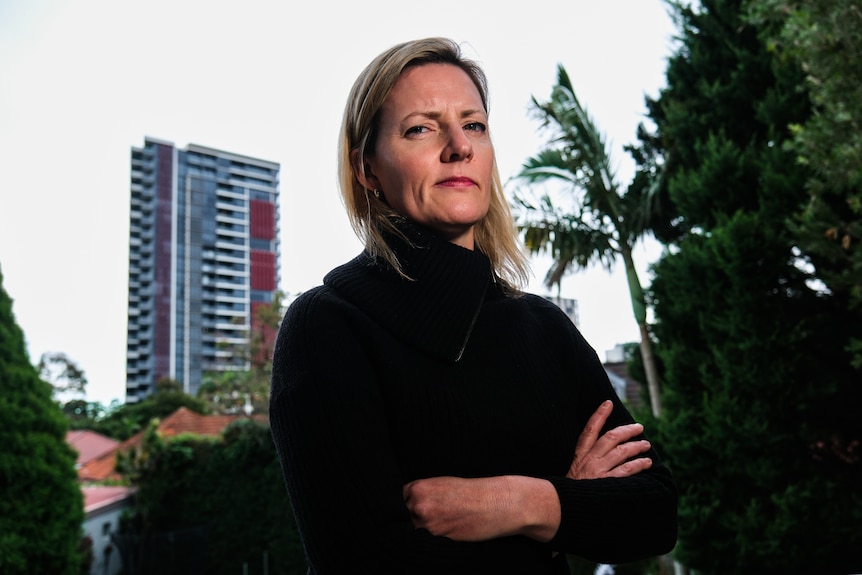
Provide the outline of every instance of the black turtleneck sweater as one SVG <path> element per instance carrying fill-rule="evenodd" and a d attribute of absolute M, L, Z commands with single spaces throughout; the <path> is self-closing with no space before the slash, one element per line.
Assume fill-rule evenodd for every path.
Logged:
<path fill-rule="evenodd" d="M 555 305 L 535 295 L 507 296 L 494 281 L 488 258 L 412 227 L 408 232 L 415 248 L 393 239 L 393 245 L 411 281 L 403 279 L 384 263 L 376 262 L 365 253 L 327 274 L 322 286 L 306 291 L 287 309 L 274 352 L 270 417 L 271 428 L 312 573 L 496 574 L 566 574 L 565 552 L 606 563 L 618 563 L 665 553 L 674 546 L 676 535 L 676 489 L 670 474 L 652 450 L 652 469 L 625 479 L 570 480 L 565 477 L 582 427 L 603 400 L 612 399 L 615 405 L 605 429 L 633 422 L 615 394 L 598 358 L 566 315 Z M 557 488 L 563 519 L 554 540 L 543 544 L 519 535 L 478 543 L 456 542 L 413 527 L 402 497 L 402 485 L 416 479 L 437 476 L 482 477 L 510 474 L 546 478 Z"/>

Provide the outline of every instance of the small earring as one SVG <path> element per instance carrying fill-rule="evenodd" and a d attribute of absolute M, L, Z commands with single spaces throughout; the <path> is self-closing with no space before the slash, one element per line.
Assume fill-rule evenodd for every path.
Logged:
<path fill-rule="evenodd" d="M 380 192 L 376 187 L 373 191 L 374 196 L 379 199 L 380 197 Z"/>

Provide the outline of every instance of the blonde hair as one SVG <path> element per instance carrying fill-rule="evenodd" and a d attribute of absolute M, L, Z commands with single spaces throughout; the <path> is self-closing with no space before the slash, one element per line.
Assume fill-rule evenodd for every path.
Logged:
<path fill-rule="evenodd" d="M 384 231 L 404 237 L 392 221 L 401 217 L 381 199 L 369 193 L 356 177 L 351 160 L 351 153 L 358 149 L 357 169 L 364 169 L 366 156 L 373 152 L 378 128 L 380 110 L 393 87 L 406 69 L 433 63 L 451 64 L 460 68 L 469 76 L 479 92 L 486 114 L 489 110 L 487 81 L 484 73 L 477 63 L 462 56 L 460 46 L 452 40 L 444 38 L 426 38 L 396 45 L 376 57 L 357 78 L 350 92 L 344 113 L 339 144 L 338 174 L 341 193 L 352 227 L 371 255 L 385 260 L 402 276 L 407 277 L 395 254 L 384 238 Z M 496 277 L 514 293 L 528 282 L 529 269 L 508 204 L 503 193 L 503 185 L 495 159 L 493 167 L 489 211 L 474 227 L 474 240 L 476 248 L 488 257 Z"/>

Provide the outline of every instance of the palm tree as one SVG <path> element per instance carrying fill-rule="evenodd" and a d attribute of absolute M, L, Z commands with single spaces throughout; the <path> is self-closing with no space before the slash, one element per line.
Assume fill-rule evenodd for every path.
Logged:
<path fill-rule="evenodd" d="M 533 254 L 547 252 L 552 256 L 553 262 L 544 280 L 548 287 L 558 286 L 566 273 L 598 262 L 610 272 L 621 257 L 625 268 L 634 316 L 640 329 L 640 348 L 644 364 L 653 416 L 660 417 L 661 399 L 652 343 L 647 322 L 644 293 L 633 262 L 632 250 L 636 242 L 648 232 L 650 216 L 655 210 L 653 198 L 657 185 L 642 185 L 637 177 L 625 194 L 621 194 L 603 137 L 577 98 L 565 69 L 559 64 L 557 83 L 548 102 L 542 103 L 532 98 L 533 110 L 543 129 L 550 130 L 551 137 L 546 148 L 527 160 L 515 180 L 531 185 L 553 181 L 562 182 L 567 206 L 559 207 L 547 191 L 535 203 L 522 190 L 516 190 L 514 197 L 517 204 L 518 223 L 528 250 Z"/>

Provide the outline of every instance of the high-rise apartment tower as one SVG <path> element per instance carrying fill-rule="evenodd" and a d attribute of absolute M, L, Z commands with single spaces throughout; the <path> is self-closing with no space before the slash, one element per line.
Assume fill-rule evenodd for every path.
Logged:
<path fill-rule="evenodd" d="M 237 350 L 247 345 L 256 306 L 271 302 L 278 287 L 279 259 L 279 163 L 194 145 L 179 149 L 169 142 L 146 138 L 143 148 L 131 148 L 131 210 L 130 219 L 126 402 L 134 403 L 151 394 L 158 379 L 170 378 L 180 383 L 185 392 L 195 395 L 206 372 L 245 368 L 245 360 Z"/>

